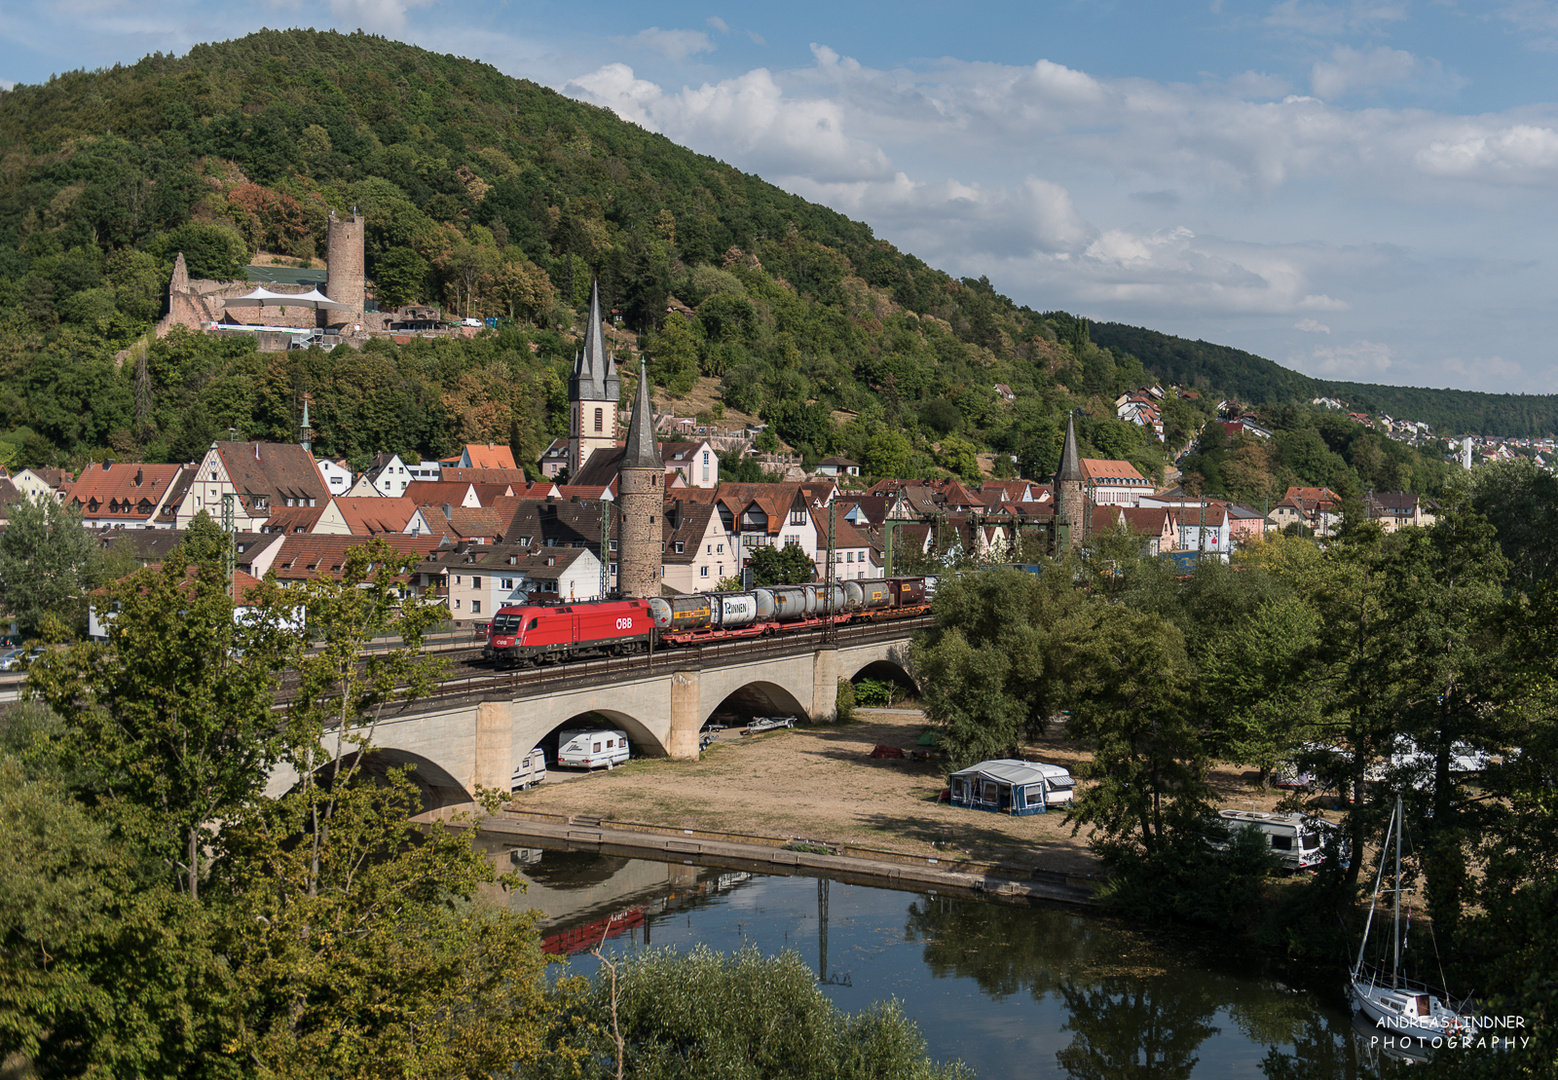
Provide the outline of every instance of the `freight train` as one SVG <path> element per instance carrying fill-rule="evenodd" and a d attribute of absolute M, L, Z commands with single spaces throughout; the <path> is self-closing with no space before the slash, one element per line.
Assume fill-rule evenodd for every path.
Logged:
<path fill-rule="evenodd" d="M 653 647 L 673 647 L 757 637 L 828 625 L 911 617 L 929 612 L 937 581 L 934 576 L 918 576 L 758 588 L 739 592 L 689 594 L 680 596 L 501 607 L 493 617 L 482 656 L 499 668 L 551 664 L 578 658 L 639 653 Z"/>

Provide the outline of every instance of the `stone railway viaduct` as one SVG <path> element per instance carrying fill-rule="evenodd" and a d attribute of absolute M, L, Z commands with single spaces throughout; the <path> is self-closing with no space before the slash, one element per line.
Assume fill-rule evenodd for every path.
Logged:
<path fill-rule="evenodd" d="M 478 787 L 507 791 L 519 760 L 555 730 L 584 726 L 584 715 L 593 713 L 626 732 L 638 754 L 697 760 L 700 730 L 718 710 L 828 720 L 835 711 L 838 680 L 869 674 L 909 683 L 908 645 L 916 624 L 848 628 L 833 642 L 775 640 L 736 650 L 726 646 L 694 652 L 662 652 L 649 658 L 564 666 L 536 681 L 479 686 L 467 693 L 449 692 L 416 702 L 380 720 L 372 737 L 374 769 L 415 764 L 414 778 L 423 791 L 425 812 L 441 812 L 470 804 Z M 295 784 L 298 775 L 283 767 L 273 774 L 265 792 L 277 797 Z"/>

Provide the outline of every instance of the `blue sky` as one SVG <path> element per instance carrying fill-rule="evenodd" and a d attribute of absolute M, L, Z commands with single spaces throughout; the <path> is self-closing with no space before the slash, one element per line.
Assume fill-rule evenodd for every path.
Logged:
<path fill-rule="evenodd" d="M 1058 308 L 1244 348 L 1309 374 L 1362 381 L 1532 393 L 1558 393 L 1551 329 L 1558 319 L 1553 192 L 1558 186 L 1558 0 L 1432 0 L 1135 2 L 826 4 L 803 0 L 760 7 L 683 4 L 344 0 L 237 5 L 199 0 L 7 0 L 0 13 L 0 84 L 41 81 L 58 71 L 97 67 L 277 26 L 360 28 L 530 77 L 872 224 L 878 235 L 956 275 L 987 275 L 1002 293 L 1041 310 Z"/>

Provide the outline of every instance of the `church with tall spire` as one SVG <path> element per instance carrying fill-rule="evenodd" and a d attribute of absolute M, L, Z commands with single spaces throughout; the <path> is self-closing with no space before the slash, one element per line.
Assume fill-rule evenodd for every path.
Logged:
<path fill-rule="evenodd" d="M 602 326 L 598 281 L 592 288 L 590 311 L 583 344 L 569 380 L 569 475 L 578 475 L 592 453 L 598 450 L 614 450 L 617 446 L 617 417 L 621 391 L 620 380 L 612 354 L 606 350 Z"/>

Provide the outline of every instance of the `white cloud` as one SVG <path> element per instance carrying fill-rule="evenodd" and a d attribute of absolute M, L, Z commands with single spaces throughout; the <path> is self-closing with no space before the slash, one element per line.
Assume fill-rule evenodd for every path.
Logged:
<path fill-rule="evenodd" d="M 389 35 L 398 35 L 404 32 L 406 25 L 406 13 L 412 9 L 425 6 L 431 0 L 330 0 L 331 13 L 337 24 L 343 27 L 363 30 Z"/>
<path fill-rule="evenodd" d="M 706 25 L 720 33 L 725 34 L 730 33 L 731 29 L 725 21 L 717 16 L 710 16 L 706 21 Z"/>
<path fill-rule="evenodd" d="M 595 103 L 612 109 L 624 118 L 703 151 L 742 156 L 742 165 L 780 183 L 787 177 L 804 174 L 822 183 L 890 177 L 890 160 L 881 149 L 847 134 L 845 114 L 838 104 L 821 97 L 789 98 L 767 69 L 755 69 L 740 77 L 668 94 L 654 84 L 636 78 L 628 66 L 614 63 L 573 81 L 569 88 Z"/>
<path fill-rule="evenodd" d="M 629 38 L 617 39 L 623 44 L 652 52 L 673 63 L 679 63 L 690 56 L 714 50 L 714 45 L 703 31 L 681 29 L 663 30 L 656 26 L 644 30 Z"/>
<path fill-rule="evenodd" d="M 1441 361 L 1440 367 L 1444 372 L 1481 381 L 1485 384 L 1488 379 L 1512 379 L 1523 375 L 1523 369 L 1520 364 L 1507 360 L 1500 356 L 1495 355 L 1488 357 L 1478 356 L 1468 361 L 1464 361 L 1459 357 L 1450 357 Z"/>
<path fill-rule="evenodd" d="M 1308 333 L 1319 333 L 1330 334 L 1331 331 L 1329 326 L 1320 323 L 1313 319 L 1306 318 L 1294 324 L 1293 328 Z"/>
<path fill-rule="evenodd" d="M 759 46 L 766 46 L 767 42 L 761 35 L 754 31 L 748 30 L 746 33 L 751 42 Z"/>
<path fill-rule="evenodd" d="M 1439 60 L 1415 57 L 1411 52 L 1381 46 L 1365 52 L 1346 46 L 1337 46 L 1332 51 L 1330 60 L 1314 63 L 1311 74 L 1311 88 L 1320 99 L 1335 100 L 1357 93 L 1395 87 L 1413 88 L 1419 92 L 1458 90 L 1466 80 L 1444 70 Z"/>
<path fill-rule="evenodd" d="M 1345 345 L 1316 347 L 1307 357 L 1295 358 L 1294 366 L 1308 374 L 1335 377 L 1346 381 L 1375 382 L 1397 364 L 1392 348 L 1386 344 L 1363 340 Z"/>
<path fill-rule="evenodd" d="M 1412 161 L 1423 172 L 1434 176 L 1488 180 L 1507 180 L 1524 183 L 1550 183 L 1558 167 L 1558 133 L 1553 127 L 1528 124 L 1514 124 L 1495 129 L 1471 120 L 1460 135 L 1433 141 L 1416 152 Z"/>

